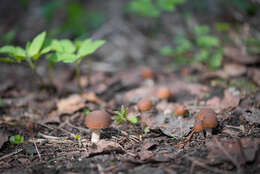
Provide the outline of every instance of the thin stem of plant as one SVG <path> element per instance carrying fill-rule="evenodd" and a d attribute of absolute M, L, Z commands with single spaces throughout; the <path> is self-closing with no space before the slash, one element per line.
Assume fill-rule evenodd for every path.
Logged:
<path fill-rule="evenodd" d="M 90 57 L 87 58 L 88 69 L 87 76 L 88 84 L 91 84 L 91 80 L 92 68 L 92 58 Z"/>
<path fill-rule="evenodd" d="M 27 61 L 29 66 L 35 75 L 36 77 L 39 81 L 45 90 L 46 86 L 43 79 L 39 73 L 37 72 L 35 64 L 28 58 Z"/>
<path fill-rule="evenodd" d="M 51 85 L 54 86 L 53 74 L 53 70 L 54 64 L 51 62 L 49 62 L 48 69 L 48 77 Z"/>
<path fill-rule="evenodd" d="M 80 70 L 79 64 L 80 66 L 80 61 L 77 61 L 76 64 L 76 76 L 77 84 L 79 88 L 81 93 L 83 93 L 83 87 L 81 86 L 80 79 L 81 75 Z"/>

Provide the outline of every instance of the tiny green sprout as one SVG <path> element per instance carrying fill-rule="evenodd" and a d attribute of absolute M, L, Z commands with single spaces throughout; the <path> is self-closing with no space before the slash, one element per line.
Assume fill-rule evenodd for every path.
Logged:
<path fill-rule="evenodd" d="M 83 112 L 86 116 L 87 115 L 91 112 L 89 109 L 84 109 Z"/>
<path fill-rule="evenodd" d="M 132 116 L 128 118 L 127 117 L 128 112 L 128 108 L 123 106 L 122 104 L 121 109 L 120 111 L 115 111 L 116 115 L 114 115 L 114 119 L 117 124 L 123 123 L 127 121 L 132 122 L 130 123 L 137 124 L 138 122 L 138 116 L 136 115 L 137 116 Z"/>
<path fill-rule="evenodd" d="M 138 122 L 138 116 L 132 116 L 126 119 L 128 120 L 128 121 L 134 124 L 137 124 Z"/>
<path fill-rule="evenodd" d="M 120 111 L 115 111 L 116 115 L 114 115 L 115 122 L 118 124 L 122 123 L 127 121 L 128 108 L 123 106 L 122 104 L 121 109 Z"/>
<path fill-rule="evenodd" d="M 12 144 L 19 144 L 23 143 L 24 139 L 24 136 L 22 136 L 18 134 L 19 135 L 12 136 L 9 138 L 9 142 Z"/>
<path fill-rule="evenodd" d="M 76 134 L 75 136 L 76 140 L 78 140 L 79 141 L 81 137 L 79 134 Z"/>

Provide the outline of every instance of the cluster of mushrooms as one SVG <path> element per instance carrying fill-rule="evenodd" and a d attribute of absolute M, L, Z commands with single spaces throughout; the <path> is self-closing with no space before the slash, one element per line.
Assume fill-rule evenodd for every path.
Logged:
<path fill-rule="evenodd" d="M 95 110 L 97 111 L 90 112 L 85 119 L 85 125 L 92 130 L 91 142 L 96 143 L 100 140 L 100 133 L 102 128 L 108 128 L 112 122 L 111 115 L 104 111 L 99 110 Z M 212 129 L 216 127 L 218 123 L 217 119 L 216 114 L 213 109 L 205 108 L 207 109 L 202 109 L 198 112 L 196 117 L 196 121 L 194 125 L 193 130 L 190 136 L 191 137 L 194 132 L 201 132 L 204 130 L 206 131 L 206 135 L 211 135 L 212 133 Z M 138 110 L 142 111 L 142 112 L 151 110 L 153 108 L 153 104 L 151 100 L 144 98 L 137 103 L 137 106 Z M 172 93 L 168 87 L 161 87 L 156 93 L 157 97 L 160 99 L 165 100 L 169 99 L 172 95 Z M 150 68 L 144 68 L 141 73 L 141 76 L 146 80 L 150 80 L 149 84 L 151 81 L 154 77 L 154 73 L 152 69 Z M 184 116 L 188 114 L 188 110 L 186 109 L 184 105 L 178 105 L 175 110 L 176 115 L 180 116 Z"/>

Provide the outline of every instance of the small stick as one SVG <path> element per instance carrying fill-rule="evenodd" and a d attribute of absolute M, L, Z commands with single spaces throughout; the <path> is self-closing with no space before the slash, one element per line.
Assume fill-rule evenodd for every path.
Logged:
<path fill-rule="evenodd" d="M 1 157 L 0 156 L 0 161 L 11 156 L 16 154 L 22 151 L 23 151 L 23 149 L 19 149 L 14 152 L 8 154 Z"/>

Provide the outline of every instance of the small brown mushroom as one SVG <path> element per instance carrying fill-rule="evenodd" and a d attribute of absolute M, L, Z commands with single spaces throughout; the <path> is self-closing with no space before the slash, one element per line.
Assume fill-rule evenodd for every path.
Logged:
<path fill-rule="evenodd" d="M 206 108 L 202 109 L 198 112 L 196 116 L 198 120 L 203 120 L 206 115 L 215 115 L 216 117 L 216 115 L 215 111 L 209 108 Z"/>
<path fill-rule="evenodd" d="M 195 123 L 193 128 L 194 132 L 199 132 L 203 131 L 203 121 L 199 120 L 198 119 Z"/>
<path fill-rule="evenodd" d="M 176 109 L 175 110 L 176 115 L 179 116 L 183 116 L 187 115 L 188 112 L 184 105 L 177 105 Z"/>
<path fill-rule="evenodd" d="M 140 100 L 137 104 L 137 108 L 141 111 L 146 111 L 152 109 L 153 105 L 151 101 L 151 100 L 144 98 Z"/>
<path fill-rule="evenodd" d="M 160 87 L 157 92 L 156 94 L 158 98 L 163 99 L 167 99 L 171 97 L 172 95 L 172 94 L 169 88 L 167 87 Z"/>
<path fill-rule="evenodd" d="M 85 125 L 92 130 L 91 142 L 96 143 L 99 141 L 100 137 L 100 130 L 103 128 L 108 128 L 112 122 L 111 117 L 107 112 L 103 111 L 101 111 L 97 110 L 97 111 L 90 112 L 85 119 Z"/>
<path fill-rule="evenodd" d="M 154 70 L 153 72 L 152 68 L 148 67 L 144 67 L 141 71 L 141 75 L 143 79 L 152 79 L 154 76 Z"/>
<path fill-rule="evenodd" d="M 218 123 L 217 116 L 216 118 L 216 114 L 215 112 L 213 113 L 209 113 L 206 115 L 204 117 L 202 123 L 203 121 L 203 127 L 206 131 L 206 135 L 210 135 L 211 137 L 212 133 L 212 129 L 216 127 Z"/>

